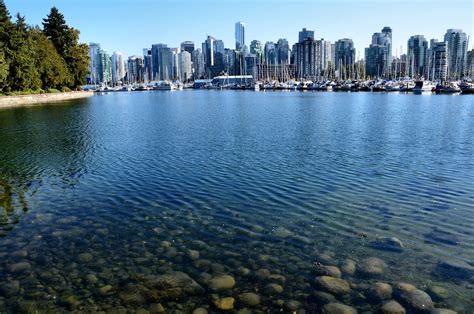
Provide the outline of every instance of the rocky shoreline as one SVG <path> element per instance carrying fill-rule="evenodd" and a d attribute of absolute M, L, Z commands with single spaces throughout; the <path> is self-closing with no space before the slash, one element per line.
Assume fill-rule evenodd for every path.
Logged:
<path fill-rule="evenodd" d="M 94 93 L 89 91 L 76 91 L 74 92 L 67 92 L 47 94 L 22 95 L 18 96 L 0 96 L 0 109 L 6 108 L 10 108 L 24 106 L 29 106 L 39 104 L 55 102 L 74 99 L 84 98 L 88 97 L 93 96 Z"/>

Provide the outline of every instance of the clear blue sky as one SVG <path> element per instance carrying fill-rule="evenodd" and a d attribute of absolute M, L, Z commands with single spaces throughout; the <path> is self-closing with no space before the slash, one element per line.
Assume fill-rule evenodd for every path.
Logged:
<path fill-rule="evenodd" d="M 246 23 L 246 44 L 255 39 L 262 41 L 276 41 L 280 38 L 287 38 L 291 44 L 297 41 L 298 31 L 304 27 L 315 31 L 316 38 L 323 38 L 333 41 L 347 37 L 353 39 L 359 56 L 363 58 L 363 49 L 369 45 L 373 33 L 381 30 L 383 26 L 391 26 L 393 30 L 393 55 L 402 46 L 405 53 L 407 41 L 410 35 L 421 34 L 428 40 L 432 38 L 442 39 L 447 28 L 462 28 L 470 37 L 474 34 L 473 29 L 474 9 L 473 0 L 397 0 L 393 1 L 367 0 L 358 1 L 342 0 L 261 0 L 257 1 L 243 0 L 82 0 L 5 0 L 12 16 L 18 12 L 25 16 L 28 24 L 40 24 L 52 6 L 56 6 L 65 16 L 67 23 L 81 31 L 81 42 L 96 42 L 109 52 L 122 51 L 126 56 L 142 53 L 142 48 L 149 47 L 155 43 L 165 43 L 172 47 L 178 47 L 182 41 L 192 40 L 198 48 L 208 34 L 224 41 L 226 47 L 234 47 L 234 25 L 238 20 Z M 471 37 L 469 47 L 473 46 Z"/>

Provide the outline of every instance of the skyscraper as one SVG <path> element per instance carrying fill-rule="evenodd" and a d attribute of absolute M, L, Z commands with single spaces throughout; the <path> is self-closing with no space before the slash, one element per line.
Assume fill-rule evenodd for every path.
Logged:
<path fill-rule="evenodd" d="M 377 44 L 372 44 L 367 48 L 365 50 L 365 69 L 366 75 L 373 78 L 377 77 L 382 77 L 385 72 L 387 52 L 387 47 Z"/>
<path fill-rule="evenodd" d="M 305 28 L 303 28 L 302 31 L 299 32 L 299 38 L 298 42 L 302 42 L 309 38 L 312 39 L 314 39 L 314 31 L 308 30 Z"/>
<path fill-rule="evenodd" d="M 317 61 L 316 42 L 312 37 L 307 37 L 306 39 L 296 44 L 296 54 L 295 56 L 296 74 L 298 78 L 305 78 L 310 79 L 314 78 L 319 75 L 317 65 Z"/>
<path fill-rule="evenodd" d="M 166 44 L 153 44 L 151 49 L 152 55 L 152 80 L 163 80 L 166 71 L 168 74 L 166 75 L 171 75 L 171 53 L 169 49 Z"/>
<path fill-rule="evenodd" d="M 253 40 L 250 45 L 250 53 L 255 55 L 256 57 L 256 63 L 258 64 L 262 64 L 263 62 L 263 58 L 264 52 L 263 47 L 260 41 L 256 40 Z"/>
<path fill-rule="evenodd" d="M 191 53 L 195 50 L 194 43 L 193 41 L 185 41 L 181 43 L 181 50 L 184 51 L 189 52 L 187 53 L 193 54 Z"/>
<path fill-rule="evenodd" d="M 99 58 L 100 44 L 96 43 L 90 43 L 89 46 L 89 71 L 90 73 L 88 75 L 87 80 L 89 84 L 96 84 L 100 83 L 98 68 L 99 66 Z"/>
<path fill-rule="evenodd" d="M 427 40 L 425 39 L 423 35 L 415 35 L 410 37 L 408 41 L 407 47 L 408 67 L 408 75 L 411 77 L 419 77 L 423 76 L 427 78 L 428 74 L 429 67 L 428 44 Z"/>
<path fill-rule="evenodd" d="M 265 64 L 277 64 L 277 59 L 275 43 L 273 42 L 267 42 L 265 43 L 264 54 L 264 58 Z"/>
<path fill-rule="evenodd" d="M 202 51 L 204 55 L 205 59 L 206 68 L 208 68 L 214 65 L 214 46 L 215 38 L 211 36 L 207 36 L 207 40 L 203 43 L 202 47 L 203 47 Z"/>
<path fill-rule="evenodd" d="M 235 44 L 236 50 L 240 51 L 245 45 L 245 24 L 241 22 L 237 22 L 235 25 Z"/>
<path fill-rule="evenodd" d="M 383 62 L 380 64 L 374 64 L 372 68 L 369 64 L 369 69 L 377 69 L 374 74 L 379 72 L 378 76 L 388 76 L 391 70 L 392 56 L 392 31 L 390 27 L 384 27 L 380 33 L 374 33 L 372 37 L 372 42 L 368 49 L 374 48 L 371 54 L 370 52 L 371 57 L 377 55 L 383 51 L 383 58 L 376 58 L 371 61 Z M 369 75 L 371 74 L 365 73 Z"/>
<path fill-rule="evenodd" d="M 131 56 L 128 58 L 127 67 L 128 67 L 127 74 L 127 81 L 130 83 L 140 83 L 144 81 L 144 61 L 142 56 L 138 56 L 134 55 L 135 56 Z"/>
<path fill-rule="evenodd" d="M 191 79 L 192 77 L 192 68 L 191 55 L 189 52 L 185 51 L 181 51 L 178 55 L 179 65 L 179 77 L 180 81 L 185 82 Z"/>
<path fill-rule="evenodd" d="M 354 44 L 352 40 L 347 38 L 344 38 L 337 41 L 336 42 L 334 47 L 335 51 L 335 69 L 341 71 L 341 69 L 347 69 L 351 67 L 355 64 L 355 51 Z"/>
<path fill-rule="evenodd" d="M 111 58 L 109 54 L 104 50 L 100 49 L 98 53 L 99 62 L 98 63 L 98 70 L 99 82 L 104 83 L 108 83 L 112 82 L 112 71 Z"/>
<path fill-rule="evenodd" d="M 192 54 L 192 58 L 193 62 L 192 61 L 193 77 L 195 79 L 199 79 L 205 76 L 206 71 L 205 70 L 205 60 L 204 55 L 201 50 L 200 48 L 194 50 Z"/>
<path fill-rule="evenodd" d="M 432 69 L 433 76 L 433 80 L 444 81 L 448 80 L 447 79 L 449 50 L 446 42 L 433 42 L 432 52 L 433 62 L 433 66 L 432 64 L 433 70 Z"/>
<path fill-rule="evenodd" d="M 468 43 L 467 36 L 461 29 L 448 29 L 444 37 L 444 41 L 447 43 L 448 55 L 448 75 L 450 79 L 459 79 L 464 76 L 466 67 Z"/>
<path fill-rule="evenodd" d="M 279 39 L 275 47 L 276 49 L 276 60 L 277 64 L 289 64 L 290 62 L 290 58 L 291 52 L 288 41 L 285 39 Z"/>
<path fill-rule="evenodd" d="M 120 83 L 118 82 L 122 81 L 125 76 L 125 70 L 123 56 L 121 52 L 113 52 L 112 57 L 112 81 L 114 85 Z"/>
<path fill-rule="evenodd" d="M 149 81 L 153 80 L 153 76 L 152 59 L 152 50 L 148 48 L 144 48 L 143 50 L 144 66 L 144 79 L 145 77 L 147 81 Z"/>

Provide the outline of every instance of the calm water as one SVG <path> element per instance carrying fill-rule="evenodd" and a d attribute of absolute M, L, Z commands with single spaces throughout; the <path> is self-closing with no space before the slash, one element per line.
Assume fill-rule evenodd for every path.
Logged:
<path fill-rule="evenodd" d="M 360 312 L 376 312 L 386 300 L 398 300 L 409 312 L 414 310 L 413 298 L 396 287 L 399 282 L 407 282 L 428 293 L 435 307 L 448 308 L 464 313 L 474 313 L 474 98 L 467 96 L 429 96 L 396 94 L 209 91 L 115 93 L 67 103 L 0 111 L 0 312 L 68 310 L 86 311 L 134 309 L 186 313 L 202 306 L 213 313 L 233 296 L 235 310 L 318 313 L 330 297 L 319 292 L 331 292 L 339 302 L 356 308 Z M 326 271 L 325 266 L 338 266 L 342 271 L 342 279 L 351 284 L 350 291 L 339 292 L 315 279 Z M 378 272 L 367 271 L 367 257 L 378 257 L 385 263 Z M 391 295 L 380 297 L 373 285 L 377 282 L 389 283 L 393 288 Z M 397 237 L 403 244 L 387 245 L 383 237 Z M 241 295 L 250 291 L 258 295 Z"/>

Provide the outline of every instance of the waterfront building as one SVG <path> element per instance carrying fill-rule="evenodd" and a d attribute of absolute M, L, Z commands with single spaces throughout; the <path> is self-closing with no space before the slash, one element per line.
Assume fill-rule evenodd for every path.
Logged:
<path fill-rule="evenodd" d="M 245 45 L 245 24 L 241 22 L 237 22 L 235 25 L 235 49 L 238 51 L 242 50 L 242 49 Z"/>
<path fill-rule="evenodd" d="M 289 45 L 288 41 L 285 39 L 279 39 L 276 44 L 275 46 L 276 58 L 276 63 L 279 64 L 289 64 L 290 62 L 291 51 Z"/>
<path fill-rule="evenodd" d="M 447 80 L 448 76 L 449 52 L 448 44 L 445 42 L 434 42 L 432 49 L 433 58 L 432 71 L 433 75 L 432 76 L 432 80 L 439 81 L 443 82 Z"/>
<path fill-rule="evenodd" d="M 307 39 L 315 39 L 314 33 L 315 32 L 311 30 L 307 30 L 306 28 L 303 28 L 302 31 L 299 32 L 298 42 L 300 43 L 306 40 Z"/>
<path fill-rule="evenodd" d="M 99 60 L 98 65 L 98 70 L 99 82 L 103 83 L 108 84 L 112 82 L 112 69 L 111 58 L 109 54 L 104 50 L 100 48 L 98 55 Z"/>
<path fill-rule="evenodd" d="M 428 73 L 430 65 L 429 53 L 428 44 L 427 40 L 425 39 L 423 35 L 414 35 L 409 38 L 407 46 L 408 68 L 408 75 L 413 78 L 417 78 L 422 77 L 428 78 Z"/>
<path fill-rule="evenodd" d="M 316 41 L 312 38 L 307 37 L 304 41 L 297 43 L 296 48 L 296 53 L 294 62 L 296 66 L 296 74 L 298 78 L 311 79 L 315 79 L 319 77 L 320 73 L 318 68 L 317 51 L 317 46 Z"/>
<path fill-rule="evenodd" d="M 379 77 L 389 77 L 391 68 L 392 58 L 392 31 L 390 27 L 384 27 L 380 33 L 374 33 L 372 36 L 372 40 L 371 44 L 368 49 L 369 55 L 372 57 L 372 61 L 383 62 L 381 63 L 373 64 L 369 64 L 369 68 L 366 66 L 366 70 L 369 69 L 371 74 L 367 73 L 365 74 L 370 75 L 375 75 Z M 379 57 L 380 52 L 384 54 L 383 57 Z M 367 56 L 366 58 L 366 64 L 367 66 Z"/>
<path fill-rule="evenodd" d="M 172 59 L 172 72 L 170 79 L 173 80 L 179 80 L 181 76 L 180 71 L 180 64 L 179 57 L 180 49 L 178 48 L 170 48 Z"/>
<path fill-rule="evenodd" d="M 143 50 L 144 66 L 144 79 L 147 81 L 151 81 L 153 80 L 153 76 L 152 57 L 152 50 L 148 48 L 144 48 Z"/>
<path fill-rule="evenodd" d="M 224 53 L 224 61 L 226 73 L 230 75 L 235 75 L 239 73 L 238 69 L 237 68 L 237 54 L 235 50 L 229 48 L 225 48 Z"/>
<path fill-rule="evenodd" d="M 255 55 L 257 64 L 262 64 L 264 60 L 264 50 L 262 45 L 260 41 L 256 40 L 253 40 L 250 45 L 250 53 Z"/>
<path fill-rule="evenodd" d="M 192 60 L 193 60 L 192 64 L 193 78 L 194 80 L 203 78 L 204 77 L 206 73 L 205 66 L 205 60 L 204 55 L 201 50 L 202 49 L 195 49 L 192 53 Z"/>
<path fill-rule="evenodd" d="M 100 83 L 99 74 L 99 58 L 100 44 L 96 43 L 90 43 L 89 46 L 89 73 L 87 76 L 87 83 L 90 84 L 98 84 Z"/>
<path fill-rule="evenodd" d="M 194 43 L 193 41 L 185 41 L 181 43 L 181 50 L 184 51 L 189 52 L 187 53 L 193 54 L 191 53 L 195 50 Z"/>
<path fill-rule="evenodd" d="M 172 54 L 170 48 L 168 48 L 166 44 L 160 44 L 156 44 L 152 45 L 152 73 L 153 71 L 152 78 L 154 80 L 167 80 L 171 78 L 172 72 Z"/>
<path fill-rule="evenodd" d="M 182 50 L 178 55 L 179 65 L 179 71 L 178 69 L 179 76 L 179 80 L 183 82 L 188 82 L 192 77 L 192 67 L 191 54 L 187 51 Z"/>
<path fill-rule="evenodd" d="M 244 64 L 243 71 L 242 75 L 251 75 L 254 77 L 256 77 L 255 68 L 256 70 L 257 60 L 256 55 L 252 54 L 246 54 L 244 57 Z"/>
<path fill-rule="evenodd" d="M 277 58 L 276 47 L 274 42 L 273 42 L 270 41 L 265 43 L 264 52 L 264 63 L 267 64 L 277 64 Z"/>
<path fill-rule="evenodd" d="M 334 55 L 335 61 L 334 66 L 335 64 L 335 70 L 338 71 L 340 78 L 348 78 L 352 76 L 354 70 L 354 66 L 356 57 L 356 53 L 353 41 L 347 38 L 344 38 L 336 41 L 334 48 L 335 50 Z"/>
<path fill-rule="evenodd" d="M 128 58 L 127 67 L 128 67 L 127 74 L 127 82 L 132 84 L 135 83 L 140 83 L 144 82 L 144 60 L 142 56 L 138 56 L 134 55 L 135 56 L 131 56 Z"/>
<path fill-rule="evenodd" d="M 320 72 L 328 70 L 329 66 L 331 65 L 331 61 L 332 51 L 331 52 L 332 45 L 330 41 L 327 41 L 323 39 L 319 40 L 316 40 L 316 58 L 318 71 Z"/>
<path fill-rule="evenodd" d="M 383 74 L 387 72 L 386 68 L 387 47 L 383 45 L 372 44 L 367 48 L 365 50 L 365 68 L 366 76 L 373 78 L 379 78 L 385 76 Z"/>
<path fill-rule="evenodd" d="M 121 83 L 125 76 L 125 66 L 123 56 L 121 52 L 113 52 L 111 60 L 112 74 L 112 83 L 115 85 Z"/>
<path fill-rule="evenodd" d="M 468 39 L 466 33 L 459 29 L 448 29 L 444 37 L 444 42 L 448 43 L 447 44 L 448 54 L 448 77 L 451 79 L 459 79 L 463 77 L 465 73 L 467 57 L 468 43 Z"/>
<path fill-rule="evenodd" d="M 474 49 L 473 49 L 467 52 L 467 64 L 466 77 L 473 79 L 474 77 Z"/>
<path fill-rule="evenodd" d="M 202 50 L 205 59 L 206 73 L 208 73 L 210 68 L 215 65 L 214 64 L 214 54 L 215 49 L 214 46 L 215 42 L 215 38 L 211 36 L 207 36 L 206 40 L 205 41 L 202 45 Z M 208 76 L 210 76 L 209 73 Z"/>

